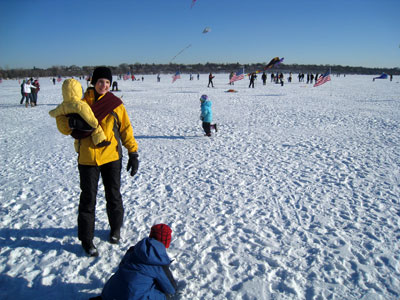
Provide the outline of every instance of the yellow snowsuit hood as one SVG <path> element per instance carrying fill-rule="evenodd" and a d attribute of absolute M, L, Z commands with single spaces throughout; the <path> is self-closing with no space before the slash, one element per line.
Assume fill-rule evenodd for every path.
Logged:
<path fill-rule="evenodd" d="M 106 140 L 106 137 L 102 129 L 99 125 L 98 121 L 93 112 L 91 108 L 86 102 L 82 101 L 82 97 L 83 93 L 82 88 L 80 82 L 74 79 L 68 79 L 64 81 L 62 86 L 63 102 L 54 109 L 49 112 L 50 116 L 55 118 L 59 116 L 64 116 L 75 113 L 80 115 L 86 122 L 90 126 L 95 129 L 92 133 L 91 136 L 94 144 L 97 145 Z"/>

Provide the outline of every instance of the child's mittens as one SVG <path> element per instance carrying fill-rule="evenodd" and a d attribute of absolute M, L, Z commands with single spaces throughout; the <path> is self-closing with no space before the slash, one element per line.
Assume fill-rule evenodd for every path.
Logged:
<path fill-rule="evenodd" d="M 68 122 L 69 126 L 72 130 L 77 129 L 75 130 L 86 131 L 93 131 L 93 128 L 78 114 L 70 114 L 66 116 L 70 117 L 68 118 Z"/>

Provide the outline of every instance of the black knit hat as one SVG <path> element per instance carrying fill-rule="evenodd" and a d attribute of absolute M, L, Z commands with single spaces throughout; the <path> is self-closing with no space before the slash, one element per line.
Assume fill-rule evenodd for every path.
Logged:
<path fill-rule="evenodd" d="M 93 75 L 91 80 L 91 84 L 96 85 L 97 80 L 101 78 L 104 78 L 109 80 L 111 86 L 112 80 L 112 74 L 110 69 L 106 67 L 98 67 L 94 70 Z"/>

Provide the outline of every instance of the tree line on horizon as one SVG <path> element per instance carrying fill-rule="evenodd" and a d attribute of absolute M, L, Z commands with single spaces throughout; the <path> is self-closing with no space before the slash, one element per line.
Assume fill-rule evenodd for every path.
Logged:
<path fill-rule="evenodd" d="M 124 63 L 117 66 L 108 66 L 114 75 L 125 74 L 173 74 L 178 71 L 189 74 L 220 73 L 227 73 L 236 72 L 244 67 L 245 73 L 249 73 L 264 69 L 265 63 L 246 64 L 232 63 L 224 64 L 220 63 L 190 64 L 177 64 L 173 63 L 167 64 L 140 64 L 142 63 L 128 64 Z M 266 71 L 268 73 L 274 73 L 278 72 L 287 73 L 324 73 L 330 69 L 333 74 L 378 75 L 382 73 L 386 73 L 390 75 L 400 75 L 400 68 L 369 68 L 357 66 L 325 65 L 282 64 Z M 13 69 L 0 69 L 0 78 L 6 79 L 35 77 L 33 78 L 44 77 L 55 77 L 60 76 L 64 77 L 71 76 L 90 76 L 97 66 L 81 66 L 72 65 L 70 66 L 54 66 L 45 69 L 33 67 L 32 69 L 23 69 L 19 68 Z"/>

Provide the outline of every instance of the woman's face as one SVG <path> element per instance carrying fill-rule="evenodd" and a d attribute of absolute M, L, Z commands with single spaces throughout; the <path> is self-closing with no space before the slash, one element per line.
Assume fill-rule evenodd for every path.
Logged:
<path fill-rule="evenodd" d="M 98 94 L 102 95 L 108 92 L 110 88 L 110 82 L 109 80 L 104 78 L 99 78 L 101 79 L 98 79 L 95 85 L 95 89 Z"/>

